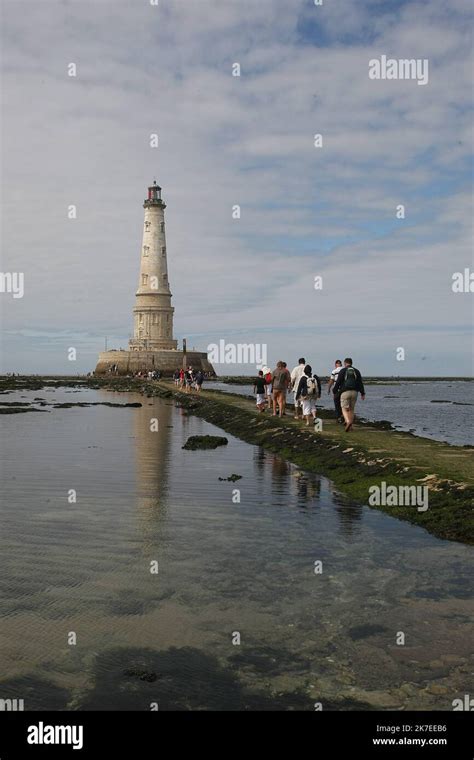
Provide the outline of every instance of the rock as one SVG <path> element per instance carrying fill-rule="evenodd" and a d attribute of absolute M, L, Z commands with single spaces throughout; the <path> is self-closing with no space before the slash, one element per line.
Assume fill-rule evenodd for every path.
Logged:
<path fill-rule="evenodd" d="M 443 695 L 449 693 L 450 690 L 446 687 L 439 684 L 430 684 L 425 690 L 427 693 L 435 695 Z"/>
<path fill-rule="evenodd" d="M 11 408 L 7 407 L 7 408 L 2 407 L 0 410 L 0 414 L 15 414 L 29 412 L 44 412 L 48 413 L 47 410 L 31 408 L 32 407 L 17 407 Z"/>
<path fill-rule="evenodd" d="M 242 476 L 232 473 L 229 477 L 225 478 L 223 478 L 219 477 L 218 480 L 221 481 L 225 481 L 234 482 L 242 478 Z"/>
<path fill-rule="evenodd" d="M 341 673 L 336 676 L 336 680 L 341 683 L 345 685 L 349 685 L 353 683 L 354 683 L 355 678 L 352 674 L 348 673 Z"/>
<path fill-rule="evenodd" d="M 447 663 L 453 665 L 460 665 L 465 663 L 466 661 L 467 660 L 463 657 L 458 655 L 448 654 L 444 654 L 440 656 L 443 663 Z"/>
<path fill-rule="evenodd" d="M 157 680 L 157 676 L 156 673 L 142 670 L 134 669 L 129 669 L 124 671 L 124 675 L 128 677 L 134 677 L 138 678 L 143 681 L 149 682 L 153 682 Z"/>
<path fill-rule="evenodd" d="M 383 634 L 388 632 L 387 628 L 381 625 L 368 623 L 357 626 L 352 627 L 348 630 L 348 634 L 350 638 L 354 641 L 369 637 L 375 635 Z"/>
<path fill-rule="evenodd" d="M 3 407 L 19 407 L 30 406 L 30 402 L 0 402 L 0 406 Z"/>
<path fill-rule="evenodd" d="M 347 698 L 354 699 L 359 702 L 367 704 L 377 709 L 387 709 L 400 707 L 401 699 L 387 692 L 379 691 L 365 691 L 354 688 L 349 691 L 343 693 L 343 696 Z"/>
<path fill-rule="evenodd" d="M 419 691 L 419 689 L 414 686 L 415 685 L 409 683 L 405 683 L 400 687 L 398 691 L 407 696 L 414 696 L 418 695 Z"/>
<path fill-rule="evenodd" d="M 191 436 L 182 448 L 188 450 L 200 450 L 215 449 L 221 446 L 228 444 L 228 439 L 220 436 L 212 436 L 206 435 L 204 436 Z"/>

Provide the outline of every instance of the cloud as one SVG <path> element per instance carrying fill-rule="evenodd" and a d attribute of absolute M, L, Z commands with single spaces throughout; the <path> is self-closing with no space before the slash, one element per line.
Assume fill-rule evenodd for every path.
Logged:
<path fill-rule="evenodd" d="M 466 334 L 472 321 L 470 294 L 452 294 L 451 273 L 470 265 L 469 132 L 470 81 L 467 3 L 338 2 L 315 6 L 282 0 L 243 1 L 231 0 L 162 0 L 158 7 L 124 1 L 33 3 L 26 14 L 20 3 L 3 2 L 2 270 L 25 272 L 25 298 L 14 301 L 7 293 L 0 296 L 5 329 L 3 370 L 65 371 L 63 341 L 79 347 L 78 371 L 92 369 L 106 334 L 110 345 L 125 345 L 132 326 L 132 307 L 137 283 L 145 188 L 155 176 L 162 186 L 167 208 L 167 245 L 177 336 L 198 334 L 202 348 L 237 331 L 257 341 L 262 334 L 290 364 L 298 341 L 315 339 L 322 365 L 331 364 L 336 340 L 344 340 L 350 326 L 351 354 L 363 356 L 367 372 L 394 372 L 392 339 L 418 341 L 420 358 L 429 333 L 436 367 L 457 346 L 450 372 L 470 372 Z M 381 54 L 430 58 L 430 84 L 421 88 L 413 81 L 373 81 L 368 78 L 368 60 Z M 314 291 L 314 275 L 323 275 L 324 291 Z M 396 220 L 396 205 L 405 204 L 406 220 Z M 69 62 L 77 63 L 77 78 L 66 76 Z M 149 148 L 149 135 L 159 134 L 159 149 Z M 78 219 L 67 219 L 68 205 L 77 205 Z M 233 62 L 241 63 L 242 77 L 231 77 Z M 314 148 L 314 134 L 323 134 L 323 149 Z M 232 205 L 241 205 L 241 220 L 232 219 Z M 420 360 L 409 372 L 426 371 Z M 434 337 L 443 330 L 441 345 Z"/>

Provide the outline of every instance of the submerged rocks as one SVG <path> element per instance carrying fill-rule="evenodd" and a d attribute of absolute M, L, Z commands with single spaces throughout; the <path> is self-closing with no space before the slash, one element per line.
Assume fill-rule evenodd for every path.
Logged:
<path fill-rule="evenodd" d="M 202 450 L 215 449 L 221 446 L 228 444 L 228 438 L 217 436 L 203 435 L 205 436 L 191 436 L 182 448 L 188 450 Z"/>
<path fill-rule="evenodd" d="M 376 624 L 367 623 L 360 625 L 351 627 L 348 631 L 349 637 L 354 641 L 367 638 L 375 635 L 379 635 L 383 634 L 388 633 L 388 629 L 386 627 Z"/>
<path fill-rule="evenodd" d="M 131 668 L 124 671 L 124 676 L 131 678 L 138 678 L 139 680 L 151 683 L 157 681 L 157 676 L 155 672 L 151 671 L 142 670 L 142 669 Z"/>
<path fill-rule="evenodd" d="M 37 409 L 33 407 L 23 407 L 0 407 L 0 414 L 15 414 L 29 412 L 45 412 L 46 410 L 41 409 Z"/>
<path fill-rule="evenodd" d="M 100 402 L 67 402 L 63 403 L 53 404 L 54 408 L 65 408 L 80 407 L 82 408 L 94 406 L 103 406 L 119 408 L 131 407 L 132 408 L 138 408 L 142 407 L 142 404 L 138 402 L 128 403 Z"/>
<path fill-rule="evenodd" d="M 220 477 L 217 479 L 220 481 L 225 481 L 234 482 L 242 478 L 243 477 L 234 473 L 227 477 L 226 478 Z"/>

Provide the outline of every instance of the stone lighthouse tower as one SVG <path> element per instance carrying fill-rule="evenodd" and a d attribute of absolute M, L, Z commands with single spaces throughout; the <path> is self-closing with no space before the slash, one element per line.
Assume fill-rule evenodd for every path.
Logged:
<path fill-rule="evenodd" d="M 139 280 L 134 310 L 134 337 L 129 343 L 130 350 L 147 351 L 157 351 L 177 348 L 177 341 L 173 339 L 173 317 L 174 309 L 171 305 L 171 294 L 168 277 L 164 211 L 166 206 L 161 197 L 161 188 L 155 183 L 148 190 L 148 197 L 144 202 L 144 217 L 143 240 L 141 252 Z"/>
<path fill-rule="evenodd" d="M 171 305 L 171 292 L 168 278 L 166 241 L 164 213 L 166 206 L 161 197 L 161 189 L 155 181 L 148 189 L 148 196 L 144 202 L 144 223 L 140 261 L 138 288 L 135 294 L 133 338 L 129 342 L 129 350 L 113 349 L 100 353 L 95 371 L 97 375 L 109 374 L 128 375 L 143 371 L 158 370 L 165 376 L 172 375 L 174 371 L 184 365 L 199 369 L 211 375 L 215 373 L 206 353 L 194 350 L 177 350 L 177 342 L 173 336 L 173 319 L 174 309 Z"/>

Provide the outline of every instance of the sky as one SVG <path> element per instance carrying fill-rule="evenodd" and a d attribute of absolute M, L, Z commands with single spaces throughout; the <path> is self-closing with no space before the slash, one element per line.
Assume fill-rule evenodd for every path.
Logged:
<path fill-rule="evenodd" d="M 0 291 L 2 331 L 0 372 L 71 374 L 91 371 L 103 346 L 125 348 L 132 331 L 132 312 L 138 279 L 146 187 L 156 178 L 166 203 L 168 269 L 175 310 L 174 336 L 201 351 L 220 341 L 266 346 L 268 365 L 282 358 L 291 368 L 302 354 L 319 374 L 327 374 L 336 359 L 350 355 L 364 375 L 472 376 L 472 292 L 453 292 L 453 274 L 472 269 L 472 98 L 471 3 L 466 0 L 397 1 L 315 0 L 157 0 L 38 0 L 26 4 L 13 0 L 1 0 L 1 273 L 24 273 L 24 297 Z M 424 86 L 413 79 L 369 79 L 369 61 L 383 57 L 428 60 L 429 80 Z M 254 365 L 217 365 L 219 373 L 252 374 Z M 68 219 L 68 206 L 76 205 L 77 219 Z M 158 147 L 150 147 L 151 134 L 158 134 Z M 315 134 L 322 134 L 322 147 L 315 147 Z M 240 219 L 232 218 L 235 205 L 240 205 Z M 404 205 L 405 218 L 397 218 L 398 206 Z M 74 62 L 77 76 L 67 75 Z M 232 76 L 238 62 L 241 76 Z"/>

